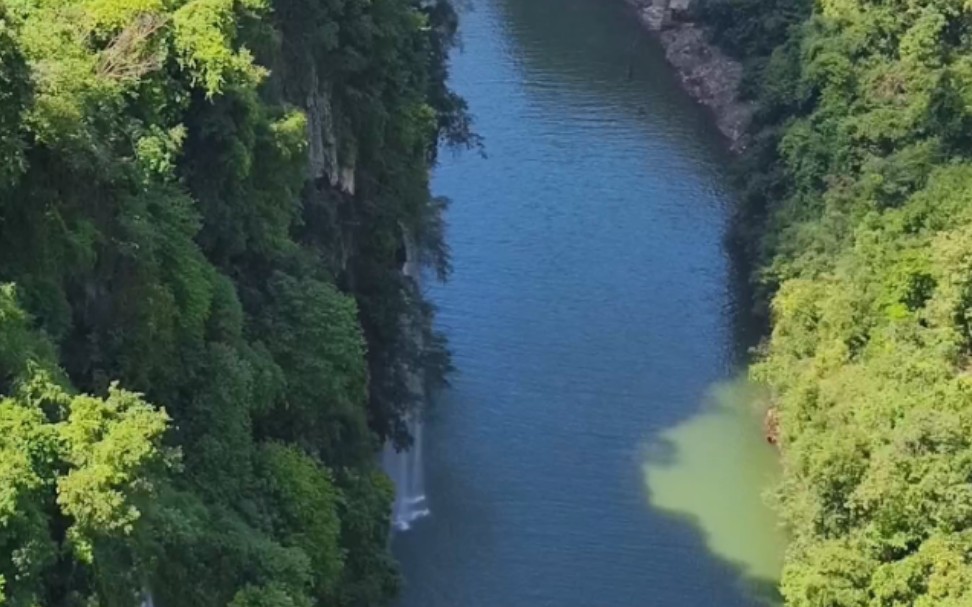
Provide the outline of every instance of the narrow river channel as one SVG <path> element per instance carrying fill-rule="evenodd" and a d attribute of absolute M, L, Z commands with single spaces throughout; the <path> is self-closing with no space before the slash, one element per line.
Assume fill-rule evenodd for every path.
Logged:
<path fill-rule="evenodd" d="M 657 44 L 642 32 L 619 0 L 469 0 L 462 8 L 462 50 L 454 57 L 453 84 L 469 103 L 488 155 L 445 153 L 434 178 L 434 191 L 453 200 L 447 218 L 455 272 L 448 284 L 427 286 L 451 345 L 457 370 L 450 389 L 437 397 L 424 425 L 422 459 L 428 515 L 392 538 L 406 584 L 399 607 L 731 607 L 757 605 L 778 573 L 782 539 L 761 494 L 774 482 L 774 453 L 761 439 L 751 391 L 736 383 L 747 322 L 737 302 L 738 280 L 723 243 L 734 199 L 728 177 L 729 158 L 708 117 L 680 89 Z"/>

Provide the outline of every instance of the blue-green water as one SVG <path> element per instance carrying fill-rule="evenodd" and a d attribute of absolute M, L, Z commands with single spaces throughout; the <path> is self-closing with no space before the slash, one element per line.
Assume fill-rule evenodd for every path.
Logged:
<path fill-rule="evenodd" d="M 434 180 L 435 192 L 452 198 L 448 235 L 455 271 L 449 284 L 429 287 L 459 370 L 450 389 L 439 397 L 424 429 L 425 492 L 431 513 L 392 541 L 406 580 L 400 607 L 732 607 L 756 604 L 744 577 L 773 578 L 782 541 L 759 497 L 773 477 L 773 452 L 760 442 L 758 418 L 710 396 L 714 386 L 736 375 L 745 317 L 737 308 L 735 274 L 722 242 L 734 198 L 727 177 L 728 158 L 707 116 L 679 88 L 658 46 L 645 36 L 618 0 L 473 0 L 463 13 L 463 50 L 454 59 L 453 85 L 469 102 L 489 156 L 445 154 Z"/>

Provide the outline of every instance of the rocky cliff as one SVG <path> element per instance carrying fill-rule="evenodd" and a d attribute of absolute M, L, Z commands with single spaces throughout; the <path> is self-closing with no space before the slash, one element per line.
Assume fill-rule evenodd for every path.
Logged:
<path fill-rule="evenodd" d="M 708 41 L 702 28 L 690 19 L 691 0 L 626 0 L 640 20 L 648 30 L 655 33 L 665 49 L 666 59 L 677 71 L 684 87 L 693 97 L 712 111 L 718 128 L 728 140 L 733 151 L 740 151 L 746 148 L 746 135 L 753 111 L 752 104 L 741 100 L 739 91 L 743 73 L 741 64 L 729 57 Z"/>

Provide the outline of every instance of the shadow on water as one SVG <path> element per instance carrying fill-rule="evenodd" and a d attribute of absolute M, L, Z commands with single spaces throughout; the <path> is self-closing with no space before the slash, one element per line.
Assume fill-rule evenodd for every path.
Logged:
<path fill-rule="evenodd" d="M 590 113 L 590 120 L 622 122 L 640 135 L 665 138 L 675 148 L 691 148 L 696 163 L 700 153 L 713 154 L 711 162 L 724 167 L 730 157 L 725 142 L 713 126 L 705 108 L 693 101 L 680 85 L 677 76 L 667 63 L 659 43 L 625 10 L 619 10 L 622 0 L 499 0 L 496 5 L 502 11 L 509 39 L 514 43 L 508 50 L 520 66 L 528 90 L 539 96 L 555 97 L 565 104 L 579 106 Z M 672 131 L 672 123 L 678 123 L 685 131 Z M 551 79 L 559 83 L 557 88 L 545 86 Z"/>
<path fill-rule="evenodd" d="M 738 570 L 748 593 L 765 604 L 778 604 L 779 598 L 776 586 L 781 568 L 786 538 L 768 501 L 768 494 L 779 480 L 779 466 L 775 449 L 766 443 L 762 435 L 761 419 L 765 398 L 759 388 L 741 379 L 718 384 L 711 389 L 701 412 L 669 430 L 645 446 L 643 470 L 650 503 L 654 508 L 688 521 L 700 531 L 709 550 Z"/>

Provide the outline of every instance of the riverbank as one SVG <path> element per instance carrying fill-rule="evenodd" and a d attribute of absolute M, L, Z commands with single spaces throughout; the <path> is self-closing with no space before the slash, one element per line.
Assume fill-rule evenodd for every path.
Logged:
<path fill-rule="evenodd" d="M 675 68 L 683 86 L 690 95 L 712 112 L 717 128 L 727 139 L 732 150 L 737 153 L 746 149 L 748 129 L 753 113 L 753 104 L 740 99 L 740 87 L 743 75 L 743 68 L 741 63 L 729 57 L 706 39 L 704 30 L 697 23 L 673 17 L 678 11 L 670 7 L 666 12 L 648 0 L 626 0 L 646 29 L 656 35 L 664 48 L 667 61 Z"/>
<path fill-rule="evenodd" d="M 969 406 L 970 298 L 972 142 L 967 136 L 970 111 L 955 93 L 972 89 L 967 13 L 920 1 L 907 10 L 889 11 L 885 4 L 853 1 L 840 4 L 840 19 L 819 3 L 757 3 L 730 1 L 718 4 L 719 37 L 749 62 L 775 61 L 751 84 L 766 110 L 753 125 L 766 135 L 746 167 L 743 217 L 759 287 L 771 302 L 772 326 L 750 373 L 770 390 L 777 411 L 767 422 L 781 448 L 783 476 L 773 497 L 791 539 L 780 587 L 787 607 L 831 605 L 972 605 L 970 462 L 972 458 L 972 410 Z M 852 62 L 845 59 L 847 49 L 855 49 Z"/>

